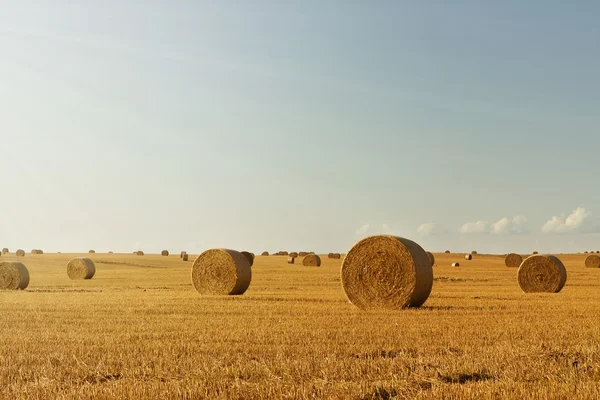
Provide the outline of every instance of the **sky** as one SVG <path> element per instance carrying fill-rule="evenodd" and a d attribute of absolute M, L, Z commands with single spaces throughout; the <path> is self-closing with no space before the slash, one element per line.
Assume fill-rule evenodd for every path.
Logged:
<path fill-rule="evenodd" d="M 61 252 L 159 250 L 199 252 L 216 246 L 241 250 L 344 252 L 364 236 L 383 233 L 404 236 L 432 251 L 533 252 L 561 253 L 600 249 L 600 112 L 600 3 L 551 1 L 378 1 L 183 1 L 0 0 L 0 155 L 2 160 L 0 246 Z"/>

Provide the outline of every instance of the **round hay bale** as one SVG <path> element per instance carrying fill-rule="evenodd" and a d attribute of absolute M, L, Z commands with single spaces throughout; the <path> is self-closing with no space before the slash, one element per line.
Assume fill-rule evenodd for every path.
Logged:
<path fill-rule="evenodd" d="M 89 252 L 87 253 L 91 254 L 95 254 L 96 253 L 95 250 L 89 250 Z"/>
<path fill-rule="evenodd" d="M 139 256 L 144 256 L 144 252 L 142 251 L 137 251 L 135 254 Z"/>
<path fill-rule="evenodd" d="M 521 264 L 523 261 L 523 259 L 521 255 L 514 253 L 509 253 L 505 258 L 505 265 L 508 267 L 514 268 L 518 268 Z"/>
<path fill-rule="evenodd" d="M 309 254 L 307 253 L 309 252 L 299 252 L 299 257 L 304 257 Z"/>
<path fill-rule="evenodd" d="M 7 254 L 9 253 L 9 249 L 7 248 L 3 248 L 2 250 L 2 254 Z"/>
<path fill-rule="evenodd" d="M 534 251 L 532 254 L 534 255 L 539 254 L 538 251 Z"/>
<path fill-rule="evenodd" d="M 435 259 L 434 255 L 430 252 L 427 251 L 426 253 L 429 259 L 431 265 L 432 267 L 435 263 Z"/>
<path fill-rule="evenodd" d="M 183 255 L 186 254 L 186 251 L 181 251 L 180 254 L 180 258 L 183 258 Z"/>
<path fill-rule="evenodd" d="M 476 251 L 472 251 L 471 253 L 472 255 L 476 255 L 479 253 Z"/>
<path fill-rule="evenodd" d="M 588 251 L 584 251 L 584 254 L 588 254 Z"/>
<path fill-rule="evenodd" d="M 450 265 L 453 267 L 460 267 L 460 263 L 459 262 L 455 262 Z"/>
<path fill-rule="evenodd" d="M 206 251 L 196 258 L 192 267 L 191 277 L 194 288 L 201 294 L 224 295 L 241 295 L 247 290 L 251 282 L 252 270 L 248 261 L 242 254 L 234 250 L 224 249 L 212 249 Z"/>
<path fill-rule="evenodd" d="M 9 290 L 23 290 L 27 288 L 30 279 L 28 270 L 21 262 L 0 262 L 0 289 Z"/>
<path fill-rule="evenodd" d="M 565 285 L 567 278 L 566 270 L 562 262 L 556 257 L 552 255 L 532 255 L 525 260 L 518 269 L 518 282 L 523 292 L 528 293 L 542 292 L 553 293 L 558 293 Z"/>
<path fill-rule="evenodd" d="M 37 249 L 33 249 L 31 252 L 31 254 L 37 255 L 41 255 L 44 254 L 42 250 Z"/>
<path fill-rule="evenodd" d="M 168 250 L 164 250 L 161 252 L 161 256 L 169 256 L 169 252 Z"/>
<path fill-rule="evenodd" d="M 264 251 L 261 255 L 262 256 L 269 256 L 269 252 L 268 251 Z"/>
<path fill-rule="evenodd" d="M 319 256 L 315 254 L 310 254 L 303 258 L 303 266 L 307 266 L 320 267 L 321 265 L 321 260 Z"/>
<path fill-rule="evenodd" d="M 295 264 L 295 257 L 289 256 L 287 260 L 287 263 L 290 264 Z"/>
<path fill-rule="evenodd" d="M 113 251 L 109 251 L 108 254 L 114 254 Z"/>
<path fill-rule="evenodd" d="M 92 279 L 96 272 L 95 265 L 91 259 L 87 258 L 74 258 L 67 263 L 67 274 L 69 278 L 73 280 Z"/>
<path fill-rule="evenodd" d="M 299 253 L 297 252 L 291 252 L 289 255 L 289 256 L 294 257 L 298 257 L 299 255 Z"/>
<path fill-rule="evenodd" d="M 25 255 L 25 251 L 21 249 L 20 249 L 16 251 L 16 256 L 19 257 L 24 257 Z"/>
<path fill-rule="evenodd" d="M 328 253 L 328 258 L 331 259 L 334 257 L 334 253 Z"/>
<path fill-rule="evenodd" d="M 189 259 L 189 255 L 186 253 L 184 253 L 182 257 L 183 262 L 184 261 L 188 261 Z"/>
<path fill-rule="evenodd" d="M 472 260 L 472 254 L 468 254 L 466 255 L 465 256 L 465 260 Z"/>
<path fill-rule="evenodd" d="M 282 251 L 281 253 L 280 251 L 280 255 L 284 256 L 288 256 L 290 254 L 286 251 Z"/>
<path fill-rule="evenodd" d="M 445 253 L 446 254 L 450 254 L 451 253 L 450 250 L 446 250 Z"/>
<path fill-rule="evenodd" d="M 341 275 L 343 288 L 350 302 L 361 309 L 399 309 L 409 307 L 420 307 L 430 295 L 433 283 L 433 271 L 426 253 L 417 243 L 404 238 L 387 235 L 378 235 L 365 238 L 356 243 L 346 255 L 341 268 Z"/>
<path fill-rule="evenodd" d="M 254 256 L 252 253 L 246 251 L 242 251 L 241 253 L 246 259 L 250 265 L 251 266 L 253 266 Z"/>
<path fill-rule="evenodd" d="M 590 268 L 600 268 L 600 256 L 598 256 L 594 254 L 595 255 L 590 255 L 586 257 L 585 262 L 585 267 Z"/>
<path fill-rule="evenodd" d="M 341 254 L 339 253 L 333 253 L 332 258 L 335 259 L 341 259 Z"/>

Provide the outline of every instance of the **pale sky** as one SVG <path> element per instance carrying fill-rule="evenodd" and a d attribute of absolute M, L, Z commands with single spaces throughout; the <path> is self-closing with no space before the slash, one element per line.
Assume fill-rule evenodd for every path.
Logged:
<path fill-rule="evenodd" d="M 600 112 L 600 3 L 552 1 L 375 1 L 94 1 L 0 0 L 0 149 L 2 160 L 0 239 L 1 247 L 61 251 L 200 251 L 216 246 L 244 250 L 344 252 L 365 235 L 391 233 L 412 239 L 431 251 L 530 252 L 534 250 L 553 253 L 600 250 Z"/>

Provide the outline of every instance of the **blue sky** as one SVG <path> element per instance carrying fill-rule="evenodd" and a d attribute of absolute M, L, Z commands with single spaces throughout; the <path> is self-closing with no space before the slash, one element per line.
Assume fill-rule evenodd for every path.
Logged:
<path fill-rule="evenodd" d="M 27 1 L 5 3 L 0 14 L 0 151 L 3 161 L 0 231 L 1 246 L 66 251 L 201 250 L 212 247 L 263 250 L 345 251 L 365 234 L 392 233 L 411 238 L 431 250 L 499 252 L 519 251 L 568 252 L 600 249 L 600 190 L 597 160 L 600 147 L 600 52 L 600 4 L 589 2 L 530 1 L 478 2 L 348 1 L 254 2 L 146 1 Z"/>

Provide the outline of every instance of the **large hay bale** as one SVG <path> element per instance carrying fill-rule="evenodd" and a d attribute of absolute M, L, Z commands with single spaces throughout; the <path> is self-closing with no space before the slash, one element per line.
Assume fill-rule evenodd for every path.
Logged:
<path fill-rule="evenodd" d="M 189 255 L 186 253 L 184 253 L 182 257 L 183 262 L 184 261 L 188 261 L 189 259 Z"/>
<path fill-rule="evenodd" d="M 304 257 L 309 254 L 308 253 L 308 252 L 299 252 L 298 256 L 300 257 Z"/>
<path fill-rule="evenodd" d="M 472 254 L 468 254 L 464 256 L 465 260 L 472 260 Z"/>
<path fill-rule="evenodd" d="M 345 257 L 341 269 L 342 284 L 345 292 L 351 303 L 362 309 L 399 309 L 409 307 L 419 307 L 426 301 L 430 294 L 433 283 L 433 271 L 426 253 L 417 243 L 404 238 L 387 235 L 378 235 L 365 238 L 355 244 Z"/>
<path fill-rule="evenodd" d="M 460 267 L 460 263 L 459 262 L 455 262 L 450 265 L 453 267 Z"/>
<path fill-rule="evenodd" d="M 168 250 L 164 250 L 161 252 L 161 256 L 169 256 L 169 252 Z"/>
<path fill-rule="evenodd" d="M 565 285 L 567 278 L 566 270 L 562 262 L 556 257 L 552 255 L 533 255 L 524 260 L 518 271 L 518 282 L 523 292 L 528 293 L 540 292 L 555 293 L 559 292 Z"/>
<path fill-rule="evenodd" d="M 595 255 L 589 255 L 585 260 L 585 266 L 588 268 L 600 268 L 600 256 L 598 256 L 594 254 Z"/>
<path fill-rule="evenodd" d="M 290 251 L 289 256 L 294 257 L 298 257 L 299 255 L 299 253 L 297 252 L 291 252 Z"/>
<path fill-rule="evenodd" d="M 95 254 L 96 253 L 95 250 L 89 250 L 89 252 L 87 253 L 91 254 Z"/>
<path fill-rule="evenodd" d="M 303 266 L 313 266 L 320 267 L 321 265 L 321 260 L 319 256 L 315 254 L 310 254 L 303 258 Z"/>
<path fill-rule="evenodd" d="M 21 249 L 20 249 L 16 251 L 16 256 L 19 257 L 24 257 L 25 255 L 25 251 Z"/>
<path fill-rule="evenodd" d="M 23 290 L 27 288 L 30 279 L 28 270 L 21 262 L 10 262 L 0 262 L 0 289 L 9 290 Z"/>
<path fill-rule="evenodd" d="M 287 260 L 287 263 L 290 264 L 295 264 L 295 257 L 289 256 Z"/>
<path fill-rule="evenodd" d="M 241 253 L 246 259 L 250 265 L 251 266 L 253 266 L 254 256 L 251 252 L 243 251 Z"/>
<path fill-rule="evenodd" d="M 2 254 L 7 254 L 9 253 L 9 249 L 7 248 L 3 248 L 2 250 Z"/>
<path fill-rule="evenodd" d="M 144 256 L 144 252 L 142 251 L 137 251 L 135 254 L 139 256 Z"/>
<path fill-rule="evenodd" d="M 196 258 L 192 267 L 191 277 L 194 288 L 201 294 L 226 295 L 240 295 L 244 293 L 251 283 L 252 271 L 247 259 L 240 253 L 234 250 L 224 249 L 211 249 L 206 251 Z"/>
<path fill-rule="evenodd" d="M 514 268 L 518 268 L 521 264 L 523 261 L 523 259 L 521 255 L 514 253 L 509 253 L 505 258 L 505 265 L 508 267 Z"/>
<path fill-rule="evenodd" d="M 92 279 L 95 274 L 96 270 L 95 265 L 91 259 L 87 258 L 74 258 L 67 263 L 67 274 L 71 280 L 83 280 Z"/>
<path fill-rule="evenodd" d="M 267 251 L 263 251 L 265 252 L 262 252 L 261 256 L 269 256 L 269 252 Z"/>
<path fill-rule="evenodd" d="M 430 252 L 427 251 L 426 253 L 429 259 L 431 265 L 432 267 L 435 263 L 435 259 L 434 255 Z"/>

